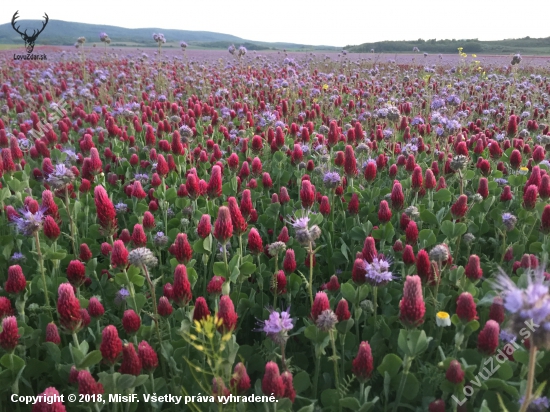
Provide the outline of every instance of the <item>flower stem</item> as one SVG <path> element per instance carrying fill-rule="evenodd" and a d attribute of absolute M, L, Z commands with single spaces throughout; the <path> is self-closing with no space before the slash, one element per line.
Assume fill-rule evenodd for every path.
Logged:
<path fill-rule="evenodd" d="M 70 203 L 68 191 L 68 186 L 65 186 L 65 205 L 69 221 L 69 225 L 71 236 L 71 243 L 73 251 L 73 253 L 76 257 L 77 251 L 76 246 L 76 242 L 74 226 L 70 208 Z"/>
<path fill-rule="evenodd" d="M 313 395 L 312 393 L 313 398 L 316 398 L 317 396 L 318 383 L 320 368 L 320 356 L 316 354 L 315 369 L 314 377 L 313 382 Z"/>
<path fill-rule="evenodd" d="M 312 287 L 313 275 L 313 247 L 312 242 L 309 242 L 309 267 L 310 265 L 309 272 L 309 284 L 308 284 L 310 299 L 311 304 L 313 307 L 313 296 L 312 292 L 313 286 Z"/>
<path fill-rule="evenodd" d="M 460 249 L 460 245 L 461 237 L 463 236 L 458 236 L 457 238 L 455 254 L 453 262 L 458 262 L 459 255 Z"/>
<path fill-rule="evenodd" d="M 532 392 L 534 384 L 534 376 L 536 364 L 537 347 L 535 345 L 531 344 L 529 353 L 530 357 L 529 356 L 528 370 L 527 383 L 524 400 L 521 406 L 520 412 L 526 412 L 532 400 Z"/>
<path fill-rule="evenodd" d="M 163 346 L 163 342 L 162 337 L 159 326 L 159 317 L 158 313 L 156 297 L 154 285 L 153 285 L 151 280 L 146 266 L 141 266 L 146 276 L 147 281 L 151 292 L 152 303 L 153 307 L 155 328 L 157 333 L 157 335 L 159 342 L 159 348 L 162 352 Z M 161 364 L 164 378 L 167 378 L 166 372 L 166 368 L 165 363 L 163 357 L 161 357 Z"/>
<path fill-rule="evenodd" d="M 155 383 L 154 379 L 153 372 L 150 372 L 149 374 L 151 382 L 152 390 L 153 394 L 155 391 Z"/>
<path fill-rule="evenodd" d="M 240 255 L 241 259 L 244 258 L 243 253 L 242 235 L 243 234 L 240 234 L 239 237 L 239 243 Z"/>
<path fill-rule="evenodd" d="M 76 333 L 74 332 L 72 333 L 73 343 L 74 343 L 76 348 L 79 348 L 79 341 Z"/>
<path fill-rule="evenodd" d="M 123 269 L 123 272 L 125 276 L 125 280 L 128 286 L 128 289 L 134 306 L 134 310 L 139 314 L 140 311 L 138 311 L 137 304 L 136 304 L 134 287 L 133 283 L 130 280 L 127 273 L 126 269 Z"/>
<path fill-rule="evenodd" d="M 373 305 L 374 319 L 374 323 L 376 329 L 377 327 L 377 306 L 378 308 L 377 301 L 378 288 L 379 287 L 375 286 L 373 288 Z"/>
<path fill-rule="evenodd" d="M 228 266 L 227 255 L 226 243 L 224 242 L 222 245 L 222 250 L 225 267 L 227 276 L 230 277 L 229 268 Z"/>
<path fill-rule="evenodd" d="M 333 355 L 332 358 L 334 367 L 335 389 L 339 391 L 339 379 L 338 364 L 338 360 L 339 358 L 337 354 L 335 340 L 334 332 L 334 328 L 329 331 L 331 343 Z"/>
<path fill-rule="evenodd" d="M 527 244 L 529 240 L 529 236 L 530 237 L 535 226 L 538 220 L 539 219 L 535 219 L 535 220 L 528 233 L 525 239 L 526 241 Z"/>
<path fill-rule="evenodd" d="M 281 361 L 283 368 L 284 371 L 288 371 L 287 364 L 286 366 L 285 348 L 286 343 L 284 342 L 280 345 L 281 353 Z"/>
<path fill-rule="evenodd" d="M 258 278 L 257 281 L 259 286 L 259 290 L 261 297 L 261 307 L 263 312 L 263 280 L 261 270 L 261 265 L 260 254 L 258 254 L 257 257 L 257 264 L 258 262 L 257 268 L 258 272 L 257 274 Z"/>
<path fill-rule="evenodd" d="M 412 363 L 412 358 L 407 355 L 405 355 L 405 357 L 403 361 L 403 374 L 402 374 L 396 399 L 392 410 L 393 412 L 397 412 L 403 392 L 405 384 L 406 377 L 408 374 L 410 367 Z"/>
<path fill-rule="evenodd" d="M 442 337 L 443 329 L 443 327 L 441 326 L 439 327 L 438 328 L 438 332 L 436 340 L 436 343 L 430 351 L 428 358 L 428 359 L 432 359 L 431 357 L 433 353 L 434 350 L 440 345 Z"/>
<path fill-rule="evenodd" d="M 46 280 L 44 268 L 44 262 L 43 257 L 41 252 L 39 236 L 38 232 L 35 232 L 34 235 L 35 244 L 39 262 L 40 270 L 44 291 L 45 301 L 46 307 L 50 314 L 53 321 L 53 316 L 51 312 L 51 308 L 50 308 L 48 292 Z"/>
<path fill-rule="evenodd" d="M 346 334 L 342 334 L 341 336 L 340 334 L 341 348 L 342 359 L 341 366 L 341 375 L 344 379 L 345 377 L 345 354 L 344 356 L 345 350 L 345 342 Z"/>
<path fill-rule="evenodd" d="M 206 296 L 206 291 L 208 280 L 208 267 L 210 256 L 211 255 L 207 254 L 207 259 L 205 264 L 203 259 L 204 267 L 204 274 L 203 279 L 204 277 L 203 286 L 203 291 L 202 296 Z"/>

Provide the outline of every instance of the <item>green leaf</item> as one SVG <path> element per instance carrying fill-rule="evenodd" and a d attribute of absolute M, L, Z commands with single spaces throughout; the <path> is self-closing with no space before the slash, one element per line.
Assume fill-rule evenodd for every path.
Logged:
<path fill-rule="evenodd" d="M 350 409 L 354 411 L 357 411 L 361 406 L 358 399 L 351 397 L 347 397 L 340 400 L 339 405 L 342 407 Z"/>
<path fill-rule="evenodd" d="M 14 177 L 12 177 L 12 179 L 7 181 L 7 183 L 10 189 L 12 189 L 15 193 L 20 192 L 21 192 L 23 188 L 21 182 Z"/>
<path fill-rule="evenodd" d="M 328 332 L 324 332 L 320 330 L 314 325 L 310 325 L 305 329 L 304 334 L 307 338 L 315 343 L 319 343 L 329 336 Z"/>
<path fill-rule="evenodd" d="M 239 277 L 240 273 L 240 271 L 238 267 L 234 267 L 228 280 L 229 281 L 235 283 L 236 283 Z"/>
<path fill-rule="evenodd" d="M 539 254 L 543 252 L 542 243 L 540 242 L 532 242 L 529 248 L 529 252 L 533 254 Z"/>
<path fill-rule="evenodd" d="M 98 350 L 94 350 L 87 354 L 78 367 L 80 369 L 84 369 L 97 364 L 98 363 L 102 360 L 102 355 L 100 351 Z"/>
<path fill-rule="evenodd" d="M 447 203 L 451 202 L 452 197 L 452 193 L 448 189 L 444 188 L 445 189 L 441 189 L 435 193 L 434 192 L 433 200 Z"/>
<path fill-rule="evenodd" d="M 423 222 L 436 226 L 438 223 L 438 221 L 434 213 L 433 213 L 429 210 L 425 210 L 420 213 L 420 217 Z"/>
<path fill-rule="evenodd" d="M 302 283 L 302 278 L 298 275 L 295 273 L 291 273 L 290 277 L 289 278 L 290 290 L 293 296 L 297 293 Z"/>
<path fill-rule="evenodd" d="M 190 283 L 192 288 L 194 287 L 198 279 L 198 275 L 196 271 L 193 267 L 188 267 L 187 270 L 188 275 L 188 279 Z"/>
<path fill-rule="evenodd" d="M 143 215 L 144 212 L 148 210 L 148 205 L 143 202 L 139 202 L 137 205 L 136 210 L 134 213 L 134 214 L 139 215 Z"/>
<path fill-rule="evenodd" d="M 15 376 L 25 365 L 25 361 L 16 355 L 12 354 L 6 354 L 0 358 L 0 364 L 6 368 L 7 369 L 9 369 Z"/>
<path fill-rule="evenodd" d="M 136 377 L 136 378 L 133 385 L 134 388 L 142 385 L 148 380 L 149 376 L 150 375 L 140 375 Z"/>
<path fill-rule="evenodd" d="M 193 243 L 193 251 L 200 254 L 204 254 L 206 253 L 206 249 L 204 247 L 204 243 L 203 239 L 199 239 Z"/>
<path fill-rule="evenodd" d="M 464 235 L 467 231 L 467 225 L 463 223 L 456 223 L 454 228 L 454 232 L 453 233 L 454 237 L 458 237 Z"/>
<path fill-rule="evenodd" d="M 514 387 L 508 384 L 504 381 L 500 379 L 495 378 L 491 378 L 487 380 L 486 379 L 485 384 L 489 390 L 493 389 L 497 389 L 498 392 L 504 391 L 514 398 L 518 398 L 519 394 L 518 390 Z"/>
<path fill-rule="evenodd" d="M 310 405 L 302 407 L 302 408 L 297 411 L 299 412 L 313 412 L 314 410 L 314 406 L 315 405 L 311 404 Z"/>
<path fill-rule="evenodd" d="M 354 286 L 350 283 L 345 283 L 341 285 L 341 289 L 340 290 L 343 296 L 348 302 L 355 303 L 355 294 L 356 294 Z"/>
<path fill-rule="evenodd" d="M 377 240 L 381 240 L 384 236 L 384 233 L 382 229 L 374 229 L 371 234 L 372 234 L 372 237 Z"/>
<path fill-rule="evenodd" d="M 85 340 L 83 340 L 80 344 L 79 349 L 83 355 L 83 357 L 87 354 L 89 349 L 89 345 L 87 341 Z"/>
<path fill-rule="evenodd" d="M 118 285 L 125 285 L 126 283 L 126 277 L 124 273 L 122 272 L 120 272 L 115 274 L 115 283 Z"/>
<path fill-rule="evenodd" d="M 216 262 L 213 267 L 213 271 L 216 276 L 221 276 L 226 278 L 226 280 L 229 276 L 224 262 Z"/>
<path fill-rule="evenodd" d="M 325 389 L 321 394 L 321 402 L 324 407 L 336 406 L 338 402 L 339 398 L 339 394 L 337 390 L 333 389 Z"/>
<path fill-rule="evenodd" d="M 47 374 L 51 373 L 51 364 L 34 358 L 29 358 L 27 361 L 26 369 L 25 367 L 26 372 L 25 374 L 27 378 L 35 379 L 36 378 L 43 374 Z"/>
<path fill-rule="evenodd" d="M 467 228 L 466 224 L 462 223 L 455 223 L 451 221 L 444 221 L 441 225 L 441 229 L 442 233 L 444 233 L 447 238 L 452 239 L 461 236 L 467 232 Z"/>
<path fill-rule="evenodd" d="M 134 303 L 132 298 L 127 296 L 126 301 L 126 302 L 130 308 L 134 309 L 138 314 L 145 305 L 147 301 L 146 297 L 143 294 L 139 293 L 135 295 L 136 307 L 134 307 Z"/>
<path fill-rule="evenodd" d="M 384 358 L 382 362 L 378 368 L 377 367 L 378 372 L 383 376 L 386 371 L 392 378 L 397 375 L 403 363 L 403 361 L 400 357 L 395 354 L 389 353 Z"/>
<path fill-rule="evenodd" d="M 499 403 L 500 409 L 501 407 L 501 412 L 509 412 L 504 403 L 500 394 L 499 393 L 495 394 L 497 395 Z"/>
<path fill-rule="evenodd" d="M 369 412 L 379 400 L 379 397 L 375 397 L 372 401 L 366 402 L 365 402 L 357 412 Z"/>
<path fill-rule="evenodd" d="M 513 351 L 514 360 L 520 363 L 524 364 L 528 364 L 529 360 L 529 352 L 524 350 L 525 349 L 519 349 L 514 352 Z"/>
<path fill-rule="evenodd" d="M 511 366 L 508 362 L 507 362 L 500 364 L 500 367 L 497 372 L 499 378 L 505 381 L 507 381 L 512 378 L 513 374 L 513 370 Z M 495 362 L 494 358 L 492 362 Z"/>
<path fill-rule="evenodd" d="M 349 234 L 351 239 L 357 241 L 364 242 L 366 235 L 365 230 L 362 228 L 364 227 L 356 226 L 351 229 L 351 230 Z"/>
<path fill-rule="evenodd" d="M 478 321 L 474 320 L 472 320 L 466 324 L 464 332 L 467 336 L 479 329 L 480 325 Z"/>
<path fill-rule="evenodd" d="M 48 352 L 48 356 L 57 364 L 59 364 L 61 359 L 61 352 L 59 348 L 55 343 L 51 342 L 44 342 L 42 345 L 46 350 Z"/>
<path fill-rule="evenodd" d="M 275 203 L 271 203 L 265 211 L 266 215 L 274 219 L 278 219 L 280 208 L 281 204 L 277 202 Z"/>
<path fill-rule="evenodd" d="M 282 162 L 285 158 L 285 156 L 281 151 L 277 151 L 273 156 L 273 160 L 278 163 Z"/>
<path fill-rule="evenodd" d="M 424 352 L 428 347 L 429 343 L 432 338 L 427 338 L 425 331 L 421 330 L 405 330 L 401 329 L 399 334 L 398 341 L 398 345 L 401 350 L 406 354 L 411 357 L 415 357 L 420 354 Z"/>
<path fill-rule="evenodd" d="M 256 271 L 256 265 L 250 262 L 246 262 L 242 264 L 239 269 L 241 274 L 246 275 L 250 275 Z"/>
<path fill-rule="evenodd" d="M 169 201 L 174 199 L 177 198 L 177 192 L 175 188 L 171 187 L 166 192 L 165 196 L 165 200 Z"/>
<path fill-rule="evenodd" d="M 118 391 L 122 391 L 127 389 L 132 388 L 136 380 L 136 376 L 126 374 L 122 374 L 119 378 L 117 382 L 117 387 L 116 387 Z"/>
<path fill-rule="evenodd" d="M 117 372 L 113 373 L 104 372 L 100 372 L 96 375 L 99 376 L 99 381 L 103 386 L 105 388 L 111 393 L 114 393 L 116 390 L 116 385 L 117 381 L 121 374 Z"/>
<path fill-rule="evenodd" d="M 355 319 L 351 318 L 344 321 L 339 322 L 336 324 L 336 328 L 338 332 L 344 335 L 348 333 L 350 331 L 354 324 L 354 320 Z"/>
<path fill-rule="evenodd" d="M 73 358 L 76 365 L 80 364 L 85 356 L 85 354 L 78 348 L 71 343 L 69 347 Z"/>
<path fill-rule="evenodd" d="M 417 396 L 420 386 L 418 379 L 411 372 L 406 375 L 403 394 L 404 398 L 409 400 L 413 400 Z M 397 381 L 400 381 L 402 374 L 401 374 Z"/>
<path fill-rule="evenodd" d="M 223 195 L 228 196 L 232 196 L 234 193 L 231 186 L 230 182 L 228 182 L 222 185 L 222 191 Z"/>
<path fill-rule="evenodd" d="M 301 393 L 306 390 L 311 386 L 311 382 L 309 374 L 305 371 L 300 372 L 294 376 L 293 381 L 294 388 L 297 394 Z"/>
<path fill-rule="evenodd" d="M 61 260 L 65 258 L 67 254 L 65 251 L 60 250 L 54 251 L 50 250 L 44 255 L 44 259 L 47 260 Z"/>
<path fill-rule="evenodd" d="M 204 239 L 202 245 L 203 249 L 207 252 L 211 252 L 212 244 L 212 235 L 210 234 L 209 236 Z"/>
<path fill-rule="evenodd" d="M 236 253 L 228 263 L 229 271 L 232 272 L 233 272 L 236 267 L 238 267 L 238 265 L 240 261 L 240 255 Z"/>
<path fill-rule="evenodd" d="M 423 246 L 424 247 L 428 247 L 435 244 L 437 241 L 437 239 L 435 235 L 431 229 L 424 229 L 419 232 L 419 241 Z"/>
<path fill-rule="evenodd" d="M 131 279 L 130 279 L 133 284 L 139 287 L 141 287 L 143 286 L 145 281 L 145 277 L 141 275 L 137 274 L 133 275 Z"/>
<path fill-rule="evenodd" d="M 391 243 L 395 234 L 395 230 L 390 221 L 382 226 L 383 233 L 383 237 L 387 243 Z"/>
<path fill-rule="evenodd" d="M 4 188 L 0 190 L 0 202 L 2 202 L 6 199 L 11 195 L 9 188 Z"/>
<path fill-rule="evenodd" d="M 347 251 L 348 247 L 347 246 L 343 241 L 340 249 L 346 260 L 349 262 L 348 254 Z"/>
<path fill-rule="evenodd" d="M 485 212 L 488 213 L 495 200 L 495 196 L 492 196 L 484 200 L 483 205 Z M 490 183 L 495 183 L 496 185 L 496 182 L 492 182 Z"/>

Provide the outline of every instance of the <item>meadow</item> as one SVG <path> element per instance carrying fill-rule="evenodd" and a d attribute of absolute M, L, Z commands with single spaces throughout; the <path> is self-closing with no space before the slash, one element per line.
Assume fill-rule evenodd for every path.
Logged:
<path fill-rule="evenodd" d="M 37 46 L 34 53 L 47 53 L 45 61 L 13 61 L 14 49 L 0 51 L 0 410 L 45 412 L 80 411 L 362 411 L 483 411 L 535 412 L 549 410 L 550 316 L 549 274 L 546 267 L 550 248 L 550 57 L 538 56 L 471 56 L 457 50 L 457 55 L 251 52 L 242 47 L 221 51 L 163 49 L 163 38 L 156 34 L 157 48 L 110 48 L 105 36 L 96 48 L 80 38 L 75 48 Z"/>

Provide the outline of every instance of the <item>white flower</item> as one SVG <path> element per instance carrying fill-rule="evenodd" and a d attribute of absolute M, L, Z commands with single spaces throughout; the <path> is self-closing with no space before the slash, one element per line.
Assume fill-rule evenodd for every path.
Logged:
<path fill-rule="evenodd" d="M 446 327 L 451 325 L 451 321 L 449 313 L 441 311 L 436 314 L 436 325 L 439 327 Z"/>

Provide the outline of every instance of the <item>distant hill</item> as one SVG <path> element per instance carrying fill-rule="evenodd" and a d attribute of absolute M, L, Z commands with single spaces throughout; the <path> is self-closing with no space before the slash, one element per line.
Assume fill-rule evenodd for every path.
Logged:
<path fill-rule="evenodd" d="M 167 41 L 163 47 L 179 47 L 179 41 L 185 41 L 192 48 L 204 48 L 217 49 L 226 48 L 233 44 L 237 47 L 243 45 L 249 50 L 283 50 L 281 49 L 308 51 L 318 50 L 337 51 L 342 48 L 327 46 L 315 46 L 287 43 L 271 43 L 247 40 L 228 34 L 204 31 L 179 30 L 156 28 L 149 28 L 131 29 L 114 26 L 100 25 L 71 22 L 50 19 L 46 29 L 40 35 L 37 41 L 37 45 L 73 45 L 80 36 L 87 38 L 87 43 L 99 43 L 99 32 L 106 32 L 111 39 L 113 46 L 125 46 L 155 47 L 156 45 L 152 38 L 153 33 L 163 33 Z M 21 36 L 15 32 L 10 23 L 0 24 L 0 44 L 22 44 Z M 32 34 L 33 28 L 41 28 L 43 23 L 39 20 L 18 20 L 18 24 L 23 32 L 27 27 Z"/>
<path fill-rule="evenodd" d="M 131 29 L 114 26 L 81 23 L 50 19 L 48 25 L 37 41 L 37 45 L 73 45 L 80 36 L 86 37 L 88 44 L 99 43 L 99 32 L 106 32 L 112 40 L 111 46 L 157 47 L 152 38 L 153 33 L 164 33 L 167 43 L 162 47 L 179 48 L 180 41 L 185 41 L 191 49 L 225 49 L 233 44 L 237 47 L 243 45 L 249 50 L 327 51 L 339 51 L 343 48 L 330 46 L 317 46 L 279 42 L 265 42 L 243 39 L 233 35 L 215 32 L 150 28 Z M 494 41 L 481 41 L 477 39 L 456 40 L 432 40 L 386 41 L 345 46 L 343 49 L 351 53 L 370 53 L 373 48 L 376 53 L 411 53 L 416 46 L 420 52 L 448 54 L 457 54 L 459 46 L 463 48 L 463 52 L 469 54 L 511 54 L 550 55 L 550 38 L 533 38 L 527 37 L 522 39 L 510 39 Z M 0 44 L 22 44 L 22 40 L 9 23 L 0 24 Z M 28 29 L 31 33 L 34 28 L 39 29 L 43 23 L 39 20 L 17 20 L 22 30 Z"/>
<path fill-rule="evenodd" d="M 376 53 L 411 53 L 414 47 L 418 48 L 420 52 L 448 54 L 454 54 L 458 53 L 458 48 L 462 47 L 465 54 L 513 54 L 517 53 L 533 55 L 550 55 L 550 37 L 546 38 L 534 38 L 526 37 L 521 39 L 510 39 L 494 41 L 481 41 L 477 39 L 473 39 L 459 40 L 455 39 L 449 40 L 427 40 L 419 39 L 415 41 L 385 41 L 370 43 L 365 43 L 358 45 L 349 45 L 343 48 L 352 53 L 370 53 L 373 48 Z"/>

